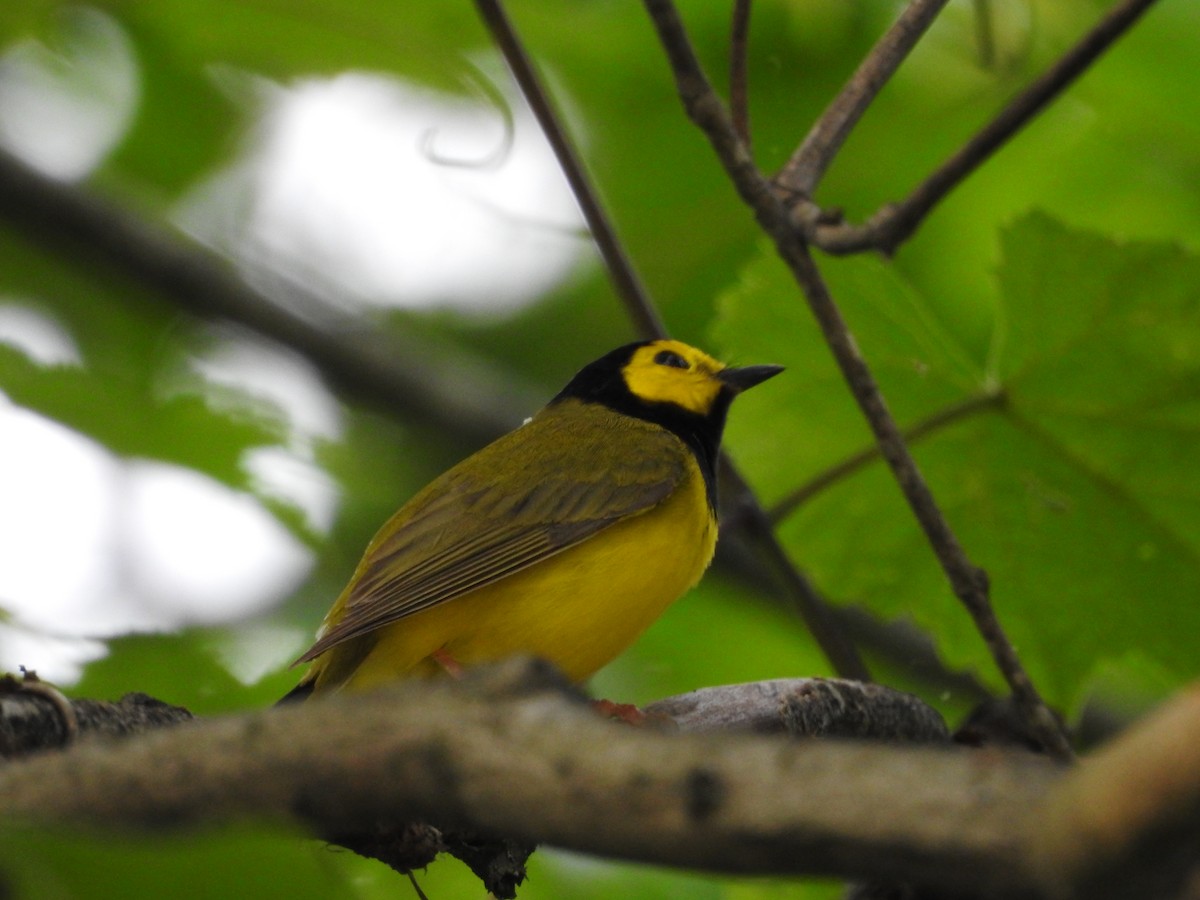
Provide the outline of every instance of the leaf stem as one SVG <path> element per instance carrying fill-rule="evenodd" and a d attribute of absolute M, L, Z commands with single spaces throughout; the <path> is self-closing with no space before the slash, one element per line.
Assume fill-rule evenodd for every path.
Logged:
<path fill-rule="evenodd" d="M 768 516 L 773 524 L 779 524 L 802 505 L 827 488 L 860 470 L 870 463 L 882 457 L 882 453 L 878 444 L 873 444 L 858 451 L 815 475 L 768 509 Z M 1003 406 L 1006 399 L 1003 391 L 992 391 L 979 394 L 940 410 L 901 433 L 907 444 L 912 444 L 949 425 L 982 411 Z"/>

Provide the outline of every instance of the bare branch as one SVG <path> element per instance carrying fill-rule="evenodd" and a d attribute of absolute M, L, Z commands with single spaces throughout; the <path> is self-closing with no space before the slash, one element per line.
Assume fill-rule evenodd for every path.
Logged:
<path fill-rule="evenodd" d="M 544 667 L 514 661 L 467 678 L 408 682 L 378 693 L 341 695 L 284 708 L 189 723 L 120 741 L 92 740 L 0 767 L 0 807 L 10 821 L 164 829 L 243 820 L 302 820 L 325 835 L 381 821 L 421 821 L 622 858 L 712 871 L 830 875 L 908 883 L 991 897 L 1090 897 L 1170 896 L 1191 869 L 1200 832 L 1200 689 L 1195 687 L 1071 770 L 1030 754 L 992 748 L 987 751 L 744 734 L 692 734 L 627 727 L 602 720 L 575 696 L 563 693 Z"/>
<path fill-rule="evenodd" d="M 996 617 L 989 601 L 986 573 L 971 562 L 942 513 L 909 451 L 867 364 L 861 354 L 804 241 L 791 224 L 789 215 L 770 185 L 756 169 L 737 136 L 723 106 L 701 68 L 671 0 L 644 0 L 667 54 L 686 112 L 707 136 L 740 195 L 775 242 L 776 248 L 801 288 L 846 381 L 869 424 L 881 449 L 956 595 L 966 607 L 1033 730 L 1052 752 L 1064 758 L 1072 755 L 1059 723 L 1046 707 Z"/>
<path fill-rule="evenodd" d="M 750 731 L 763 734 L 785 733 L 798 737 L 832 737 L 945 744 L 950 735 L 940 714 L 914 695 L 857 680 L 807 678 L 773 680 L 705 688 L 651 703 L 642 710 L 649 717 L 667 716 L 681 732 Z"/>
<path fill-rule="evenodd" d="M 606 264 L 628 312 L 637 327 L 649 338 L 667 335 L 653 303 L 643 288 L 629 257 L 623 249 L 598 196 L 572 146 L 566 130 L 538 78 L 519 38 L 498 0 L 477 0 L 478 6 L 527 99 L 535 111 L 580 204 L 591 223 Z M 831 610 L 789 559 L 770 530 L 760 503 L 725 451 L 721 453 L 722 479 L 735 497 L 734 505 L 745 512 L 741 517 L 758 523 L 746 533 L 763 549 L 773 571 L 778 573 L 785 594 L 790 598 L 835 670 L 843 677 L 865 679 L 870 675 L 852 643 L 841 633 Z"/>
<path fill-rule="evenodd" d="M 551 146 L 585 218 L 615 288 L 638 332 L 646 338 L 666 337 L 666 328 L 627 256 L 612 224 L 560 119 L 549 96 L 499 0 L 476 0 L 476 6 Z"/>
<path fill-rule="evenodd" d="M 1020 836 L 1040 794 L 1058 779 L 1058 768 L 1036 758 L 820 740 L 796 741 L 755 735 L 671 734 L 608 723 L 551 688 L 508 683 L 503 692 L 445 681 L 404 683 L 398 689 L 183 725 L 121 743 L 84 741 L 68 750 L 15 762 L 0 769 L 0 806 L 10 818 L 112 827 L 177 827 L 245 818 L 303 819 L 327 835 L 377 821 L 421 821 L 608 855 L 713 871 L 871 876 L 950 886 L 986 884 L 1011 891 L 1029 884 Z"/>
<path fill-rule="evenodd" d="M 1198 863 L 1196 849 L 1200 844 L 1200 685 L 1193 685 L 1155 711 L 1124 735 L 1105 746 L 1074 770 L 1050 795 L 1029 844 L 1039 876 L 1053 888 L 1051 895 L 1113 900 L 1135 897 L 1196 897 Z M 1182 890 L 1190 882 L 1190 892 Z"/>
<path fill-rule="evenodd" d="M 892 27 L 882 36 L 813 126 L 797 150 L 775 177 L 775 183 L 799 198 L 810 198 L 824 173 L 867 108 L 903 61 L 946 4 L 947 0 L 911 0 Z"/>
<path fill-rule="evenodd" d="M 731 31 L 730 52 L 730 103 L 734 127 L 744 144 L 749 148 L 751 144 L 749 117 L 748 77 L 747 73 L 748 61 L 748 38 L 752 4 L 752 0 L 735 0 Z"/>
<path fill-rule="evenodd" d="M 15 679 L 8 677 L 0 680 L 0 758 L 9 759 L 44 750 L 62 747 L 72 740 L 61 707 L 39 691 L 32 691 Z M 117 702 L 86 700 L 70 700 L 70 717 L 75 723 L 79 734 L 114 736 L 128 736 L 191 720 L 192 714 L 185 709 L 167 704 L 143 694 L 130 693 Z"/>
<path fill-rule="evenodd" d="M 811 209 L 796 208 L 797 221 L 804 223 L 814 244 L 827 252 L 839 254 L 875 249 L 891 254 L 910 237 L 924 219 L 945 196 L 988 159 L 1047 105 L 1068 87 L 1135 22 L 1156 0 L 1122 0 L 1084 37 L 938 168 L 903 201 L 883 207 L 863 226 L 824 223 Z"/>

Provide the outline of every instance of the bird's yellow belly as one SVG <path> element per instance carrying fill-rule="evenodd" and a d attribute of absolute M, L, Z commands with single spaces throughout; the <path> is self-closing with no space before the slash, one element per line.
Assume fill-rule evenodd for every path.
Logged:
<path fill-rule="evenodd" d="M 552 661 L 573 681 L 583 681 L 631 644 L 674 601 L 698 581 L 712 558 L 717 528 L 709 512 L 702 479 L 698 472 L 658 508 L 611 526 L 585 542 L 516 574 L 380 629 L 373 645 L 344 684 L 349 689 L 365 689 L 411 675 L 435 674 L 440 668 L 428 657 L 441 648 L 466 667 L 519 654 L 535 655 Z"/>

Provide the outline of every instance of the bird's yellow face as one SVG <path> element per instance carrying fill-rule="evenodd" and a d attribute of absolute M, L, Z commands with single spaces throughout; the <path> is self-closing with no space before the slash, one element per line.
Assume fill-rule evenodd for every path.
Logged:
<path fill-rule="evenodd" d="M 638 348 L 621 371 L 628 391 L 640 400 L 651 403 L 671 403 L 699 416 L 708 416 L 724 385 L 717 376 L 726 366 L 701 351 L 675 340 L 658 340 Z"/>

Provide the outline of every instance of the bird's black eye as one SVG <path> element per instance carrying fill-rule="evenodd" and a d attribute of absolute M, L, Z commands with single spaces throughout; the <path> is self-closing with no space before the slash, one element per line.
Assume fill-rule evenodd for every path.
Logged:
<path fill-rule="evenodd" d="M 683 357 L 676 353 L 668 350 L 662 350 L 655 356 L 654 361 L 657 364 L 684 369 L 689 369 L 689 364 Z"/>

